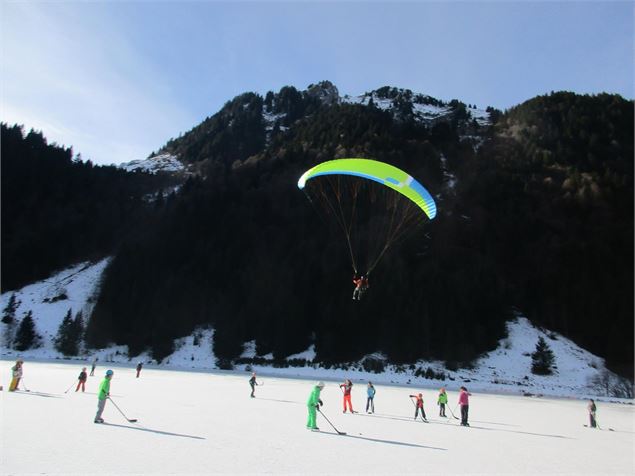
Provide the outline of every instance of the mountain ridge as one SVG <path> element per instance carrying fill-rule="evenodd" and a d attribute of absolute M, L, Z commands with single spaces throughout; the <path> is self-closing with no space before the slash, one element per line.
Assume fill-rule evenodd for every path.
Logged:
<path fill-rule="evenodd" d="M 633 103 L 614 95 L 587 96 L 563 92 L 534 98 L 506 112 L 487 110 L 488 124 L 472 116 L 473 107 L 461 103 L 425 104 L 435 99 L 390 87 L 336 103 L 333 89 L 316 88 L 311 95 L 286 86 L 278 94 L 242 94 L 180 138 L 171 140 L 158 152 L 185 162 L 192 170 L 179 171 L 181 187 L 156 189 L 151 200 L 146 199 L 134 226 L 120 236 L 115 249 L 102 247 L 102 256 L 114 256 L 88 326 L 87 342 L 96 348 L 109 342 L 125 343 L 133 354 L 148 350 L 159 360 L 173 352 L 174 339 L 190 334 L 199 325 L 214 325 L 218 357 L 230 361 L 240 356 L 242 343 L 255 340 L 259 355 L 289 356 L 313 345 L 322 362 L 349 361 L 379 350 L 395 361 L 413 361 L 423 357 L 464 365 L 497 345 L 514 306 L 538 324 L 559 332 L 607 359 L 607 364 L 624 375 L 632 375 L 632 259 L 632 145 Z M 367 299 L 351 307 L 349 266 L 341 237 L 328 228 L 295 185 L 300 174 L 318 162 L 340 157 L 365 157 L 390 162 L 422 181 L 438 202 L 438 217 L 392 253 L 388 264 L 379 266 Z M 443 115 L 426 122 L 416 118 L 413 103 L 443 109 Z M 28 180 L 12 177 L 22 193 L 29 191 Z M 351 342 L 345 337 L 361 326 L 365 333 Z M 29 224 L 3 226 L 3 234 L 17 225 L 16 237 Z M 596 329 L 598 316 L 611 316 Z"/>

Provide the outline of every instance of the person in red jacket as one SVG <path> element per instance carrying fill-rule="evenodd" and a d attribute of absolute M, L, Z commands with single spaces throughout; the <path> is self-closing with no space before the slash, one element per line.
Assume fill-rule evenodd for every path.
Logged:
<path fill-rule="evenodd" d="M 342 385 L 341 383 L 339 387 L 343 389 L 343 413 L 346 413 L 347 404 L 348 402 L 348 407 L 351 413 L 355 413 L 352 407 L 351 398 L 351 392 L 353 384 L 352 384 L 351 380 L 347 379 Z"/>
<path fill-rule="evenodd" d="M 422 393 L 418 393 L 418 395 L 409 395 L 410 398 L 416 398 L 416 400 L 415 407 L 416 407 L 414 419 L 416 420 L 420 410 L 422 417 L 423 420 L 426 421 L 426 415 L 424 409 L 424 403 L 422 395 Z"/>
<path fill-rule="evenodd" d="M 470 426 L 468 422 L 469 402 L 469 393 L 465 387 L 461 386 L 460 388 L 458 404 L 460 405 L 461 411 L 461 426 Z"/>
<path fill-rule="evenodd" d="M 78 377 L 78 383 L 76 388 L 76 392 L 78 392 L 81 387 L 82 392 L 86 391 L 85 390 L 85 384 L 87 379 L 87 375 L 86 368 L 85 366 L 80 373 Z"/>
<path fill-rule="evenodd" d="M 358 277 L 356 273 L 353 277 L 353 283 L 355 286 L 353 293 L 353 300 L 360 300 L 363 294 L 369 287 L 369 281 L 367 276 L 363 275 Z"/>

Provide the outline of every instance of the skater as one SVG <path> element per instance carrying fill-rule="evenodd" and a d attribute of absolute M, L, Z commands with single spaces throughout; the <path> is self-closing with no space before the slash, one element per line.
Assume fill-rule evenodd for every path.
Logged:
<path fill-rule="evenodd" d="M 249 384 L 251 387 L 251 398 L 255 398 L 255 386 L 257 386 L 258 385 L 256 379 L 256 374 L 257 373 L 253 372 L 251 377 L 249 380 Z"/>
<path fill-rule="evenodd" d="M 471 395 L 463 385 L 460 388 L 458 404 L 461 408 L 461 426 L 470 426 L 468 422 L 469 402 L 469 396 Z"/>
<path fill-rule="evenodd" d="M 593 399 L 590 399 L 588 406 L 589 416 L 590 422 L 589 426 L 592 428 L 596 428 L 597 427 L 596 414 L 597 407 L 596 406 Z"/>
<path fill-rule="evenodd" d="M 412 398 L 416 398 L 416 402 L 415 406 L 416 408 L 415 413 L 414 420 L 416 420 L 420 410 L 423 421 L 427 421 L 426 415 L 424 409 L 424 402 L 423 398 L 422 393 L 418 393 L 418 395 L 409 395 L 411 399 Z"/>
<path fill-rule="evenodd" d="M 139 361 L 136 367 L 136 378 L 139 378 L 139 376 L 143 366 L 143 363 Z"/>
<path fill-rule="evenodd" d="M 324 387 L 324 383 L 320 380 L 314 387 L 307 402 L 308 414 L 307 429 L 314 430 L 319 430 L 316 424 L 316 417 L 317 409 L 324 404 L 320 398 L 320 393 Z"/>
<path fill-rule="evenodd" d="M 366 409 L 367 413 L 374 413 L 374 397 L 376 392 L 372 382 L 368 381 L 367 392 L 367 400 Z M 370 412 L 369 410 L 370 407 Z"/>
<path fill-rule="evenodd" d="M 347 379 L 342 385 L 341 383 L 339 387 L 343 389 L 343 413 L 346 413 L 347 404 L 348 402 L 348 407 L 351 413 L 355 413 L 352 407 L 351 398 L 351 392 L 353 384 L 352 384 L 351 380 Z"/>
<path fill-rule="evenodd" d="M 83 393 L 85 390 L 85 385 L 87 378 L 86 366 L 85 368 L 84 366 L 78 377 L 78 383 L 76 388 L 76 392 L 79 391 L 80 387 L 81 387 Z"/>
<path fill-rule="evenodd" d="M 95 357 L 93 360 L 91 368 L 90 376 L 94 376 L 94 373 L 98 359 L 98 358 Z"/>
<path fill-rule="evenodd" d="M 13 367 L 11 368 L 12 372 L 12 380 L 9 387 L 9 391 L 13 391 L 18 390 L 19 384 L 23 374 L 22 364 L 24 360 L 18 359 Z"/>
<path fill-rule="evenodd" d="M 98 396 L 98 409 L 93 423 L 104 423 L 102 416 L 105 407 L 106 401 L 109 396 L 110 392 L 110 385 L 114 372 L 111 370 L 107 370 L 105 374 L 105 378 L 101 383 L 99 387 Z"/>
<path fill-rule="evenodd" d="M 439 416 L 444 417 L 446 417 L 445 410 L 445 405 L 447 404 L 448 400 L 447 394 L 445 390 L 445 388 L 441 388 L 439 392 L 438 400 L 439 410 L 440 411 Z"/>

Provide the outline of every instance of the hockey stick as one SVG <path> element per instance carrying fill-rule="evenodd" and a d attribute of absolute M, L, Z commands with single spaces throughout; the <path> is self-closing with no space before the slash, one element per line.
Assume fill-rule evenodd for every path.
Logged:
<path fill-rule="evenodd" d="M 74 382 L 64 393 L 66 394 L 75 384 Z"/>
<path fill-rule="evenodd" d="M 21 382 L 22 384 L 24 389 L 26 392 L 30 392 L 32 390 L 29 390 L 26 386 L 24 382 L 24 380 L 22 377 Z M 16 388 L 17 390 L 17 387 Z"/>
<path fill-rule="evenodd" d="M 596 416 L 595 419 L 596 425 L 599 430 L 603 430 L 600 426 L 598 421 Z M 606 428 L 610 431 L 614 431 L 614 429 L 609 427 L 610 428 Z"/>
<path fill-rule="evenodd" d="M 421 415 L 420 415 L 423 422 L 428 423 L 427 419 L 424 416 L 424 412 L 425 414 L 423 407 L 421 407 Z M 410 400 L 413 404 L 417 409 L 416 405 L 412 399 L 414 397 L 409 397 Z"/>
<path fill-rule="evenodd" d="M 321 410 L 319 406 L 316 406 L 317 410 L 325 419 L 337 433 L 339 435 L 346 435 L 346 433 L 344 432 L 339 431 L 330 421 L 324 414 Z"/>
<path fill-rule="evenodd" d="M 137 419 L 129 419 L 116 404 L 110 397 L 107 397 L 113 404 L 117 410 L 121 413 L 128 422 L 134 423 L 138 421 Z"/>
<path fill-rule="evenodd" d="M 459 418 L 455 416 L 455 415 L 450 406 L 448 404 L 447 408 L 451 411 L 450 412 L 455 419 L 459 420 Z M 458 406 L 458 403 L 456 407 L 455 405 L 455 410 Z"/>

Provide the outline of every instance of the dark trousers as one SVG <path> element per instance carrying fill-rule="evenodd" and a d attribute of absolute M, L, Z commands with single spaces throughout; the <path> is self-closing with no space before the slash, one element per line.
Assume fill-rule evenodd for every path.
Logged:
<path fill-rule="evenodd" d="M 468 425 L 468 417 L 469 405 L 465 405 L 461 406 L 461 425 Z"/>
<path fill-rule="evenodd" d="M 426 419 L 426 415 L 423 407 L 416 407 L 415 415 L 414 418 L 416 419 L 419 413 L 420 410 L 421 412 L 422 418 L 425 419 Z"/>
<path fill-rule="evenodd" d="M 439 404 L 440 408 L 440 416 L 445 417 L 445 404 L 443 403 L 441 403 Z"/>
<path fill-rule="evenodd" d="M 256 396 L 254 395 L 255 389 L 255 385 L 252 383 L 250 383 L 251 389 L 251 397 L 252 397 Z"/>
<path fill-rule="evenodd" d="M 595 428 L 597 427 L 597 423 L 595 417 L 596 416 L 592 413 L 589 414 L 590 420 L 590 427 Z"/>
<path fill-rule="evenodd" d="M 372 413 L 374 413 L 374 397 L 368 397 L 367 400 L 366 409 L 367 413 L 370 407 Z"/>

